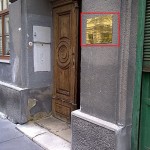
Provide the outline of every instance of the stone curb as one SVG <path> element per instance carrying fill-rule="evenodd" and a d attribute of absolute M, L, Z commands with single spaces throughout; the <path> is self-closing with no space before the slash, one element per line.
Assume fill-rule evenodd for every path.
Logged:
<path fill-rule="evenodd" d="M 71 144 L 68 142 L 57 136 L 45 129 L 37 125 L 32 122 L 29 122 L 29 123 L 22 125 L 18 125 L 16 126 L 17 130 L 18 130 L 30 139 L 41 147 L 46 150 L 70 150 L 71 148 Z"/>

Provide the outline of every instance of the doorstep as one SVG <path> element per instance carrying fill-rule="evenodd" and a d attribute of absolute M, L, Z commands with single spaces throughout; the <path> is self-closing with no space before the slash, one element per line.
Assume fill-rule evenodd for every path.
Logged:
<path fill-rule="evenodd" d="M 47 150 L 70 150 L 71 148 L 71 143 L 58 136 L 46 129 L 40 126 L 34 122 L 29 122 L 29 123 L 22 125 L 17 125 L 17 129 L 28 137 L 33 141 L 39 145 L 43 148 Z"/>
<path fill-rule="evenodd" d="M 35 123 L 42 127 L 46 129 L 50 132 L 58 136 L 67 141 L 71 143 L 71 126 L 70 124 L 60 120 L 52 116 L 45 118 L 35 121 Z"/>

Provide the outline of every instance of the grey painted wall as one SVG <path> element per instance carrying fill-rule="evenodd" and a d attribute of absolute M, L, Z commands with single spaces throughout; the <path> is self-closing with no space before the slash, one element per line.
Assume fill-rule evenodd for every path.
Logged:
<path fill-rule="evenodd" d="M 24 48 L 25 48 L 27 52 L 26 56 L 27 66 L 27 87 L 31 88 L 35 88 L 44 87 L 48 86 L 52 84 L 52 76 L 53 72 L 34 72 L 33 55 L 33 47 L 29 47 L 28 43 L 31 42 L 33 42 L 33 26 L 35 25 L 40 26 L 51 27 L 52 25 L 51 6 L 49 1 L 47 0 L 39 0 L 37 4 L 37 1 L 35 0 L 26 0 L 26 2 L 22 0 L 22 4 L 25 10 L 25 32 L 26 32 L 25 36 L 26 44 Z"/>
<path fill-rule="evenodd" d="M 17 123 L 23 123 L 27 122 L 27 116 L 28 112 L 27 105 L 27 99 L 28 95 L 26 90 L 25 89 L 21 89 L 14 87 L 15 88 L 11 88 L 7 86 L 0 84 L 0 112 L 2 112 L 7 115 L 7 116 L 12 122 Z"/>
<path fill-rule="evenodd" d="M 17 2 L 11 4 L 9 8 L 10 12 L 10 50 L 11 48 L 10 55 L 10 62 L 9 64 L 3 63 L 0 62 L 0 80 L 6 82 L 11 83 L 18 86 L 22 86 L 21 80 L 22 78 L 21 65 L 19 64 L 22 64 L 21 56 L 22 48 L 21 50 L 22 36 L 22 32 L 17 29 L 21 28 L 21 1 L 17 1 Z"/>
<path fill-rule="evenodd" d="M 135 76 L 136 60 L 136 51 L 137 37 L 138 21 L 138 2 L 135 0 L 132 1 L 131 20 L 131 27 L 130 31 L 131 31 L 130 41 L 130 45 L 129 50 L 130 48 L 129 56 L 129 60 L 128 67 L 129 65 L 128 71 L 127 90 L 127 104 L 126 113 L 127 111 L 126 120 L 126 124 L 131 124 L 132 122 L 132 107 L 134 91 L 134 82 Z"/>
<path fill-rule="evenodd" d="M 117 109 L 116 105 L 117 101 L 118 89 L 118 74 L 119 66 L 118 59 L 119 51 L 118 47 L 106 47 L 108 46 L 95 47 L 91 46 L 93 47 L 82 47 L 81 52 L 81 111 L 82 111 L 89 114 L 111 122 L 116 122 L 116 117 Z M 118 0 L 108 0 L 104 1 L 100 0 L 93 1 L 89 0 L 83 0 L 82 5 L 82 12 L 120 12 L 120 3 L 118 3 Z M 116 15 L 114 15 L 113 18 L 113 44 L 117 44 L 118 34 L 118 23 L 117 25 L 118 20 Z M 83 15 L 83 22 L 82 31 L 83 29 L 82 37 L 82 41 L 85 45 L 85 36 L 86 18 L 91 18 L 91 16 L 97 16 L 95 15 Z"/>
<path fill-rule="evenodd" d="M 121 45 L 119 48 L 115 47 L 82 47 L 81 52 L 81 109 L 72 113 L 72 150 L 77 149 L 84 149 L 88 150 L 93 149 L 98 150 L 102 149 L 129 150 L 131 149 L 131 141 L 132 119 L 132 102 L 134 91 L 135 66 L 136 58 L 137 25 L 138 19 L 138 0 L 128 0 L 124 1 L 112 0 L 97 0 L 93 1 L 87 0 L 83 0 L 83 4 L 82 9 L 83 12 L 108 12 L 119 11 L 121 19 Z M 85 42 L 85 38 L 86 18 L 92 16 L 90 15 L 83 18 L 82 37 L 82 41 Z M 117 24 L 115 21 L 113 24 L 113 42 L 117 42 L 114 40 L 117 38 L 116 29 Z M 114 129 L 116 125 L 120 128 L 118 136 L 116 133 L 110 132 L 109 125 Z M 97 124 L 96 121 L 100 118 L 102 124 Z M 105 138 L 108 136 L 110 138 Z M 114 123 L 113 125 L 110 123 Z"/>
<path fill-rule="evenodd" d="M 28 121 L 29 119 L 38 118 L 47 115 L 51 112 L 51 106 L 52 82 L 52 78 L 53 70 L 50 72 L 34 72 L 34 62 L 33 58 L 34 58 L 33 50 L 33 46 L 29 46 L 29 42 L 33 42 L 33 26 L 38 26 L 51 27 L 52 25 L 52 19 L 51 6 L 49 0 L 38 0 L 38 2 L 35 0 L 22 0 L 22 23 L 23 33 L 22 37 L 24 42 L 23 43 L 23 48 L 22 46 L 23 51 L 22 55 L 23 63 L 22 67 L 23 77 L 25 82 L 25 86 L 29 89 L 27 93 L 27 99 L 24 101 L 27 112 L 25 117 L 26 117 Z M 51 69 L 52 67 L 52 61 L 51 63 Z"/>
<path fill-rule="evenodd" d="M 118 124 L 127 125 L 131 126 L 132 120 L 132 103 L 134 91 L 134 81 L 135 75 L 136 51 L 137 34 L 138 14 L 138 2 L 135 0 L 131 0 L 133 1 L 122 1 L 121 8 L 121 45 L 119 59 L 119 83 L 118 92 L 119 90 L 117 105 L 118 103 L 118 118 L 117 122 Z"/>
<path fill-rule="evenodd" d="M 33 0 L 18 0 L 11 4 L 9 10 L 10 8 L 10 47 L 11 51 L 10 58 L 10 63 L 8 64 L 4 63 L 0 63 L 0 81 L 4 81 L 0 83 L 0 112 L 4 113 L 10 117 L 14 122 L 19 123 L 24 123 L 31 119 L 37 118 L 48 115 L 51 111 L 52 77 L 53 72 L 34 72 L 33 53 L 33 46 L 29 47 L 28 43 L 33 41 L 33 25 L 49 27 L 53 26 L 52 25 L 51 6 L 49 0 Z M 11 86 L 12 83 L 15 86 Z M 52 65 L 51 63 L 51 68 L 53 68 Z"/>
<path fill-rule="evenodd" d="M 7 116 L 12 122 L 17 123 L 23 124 L 30 120 L 34 119 L 38 119 L 42 117 L 45 117 L 49 115 L 51 111 L 51 102 L 50 93 L 51 89 L 48 87 L 32 89 L 23 89 L 18 87 L 12 86 L 10 87 L 6 84 L 0 84 L 0 112 L 2 112 L 7 115 Z"/>
<path fill-rule="evenodd" d="M 121 47 L 109 47 L 105 46 L 97 47 L 82 47 L 81 52 L 81 111 L 102 119 L 118 124 L 125 125 L 131 125 L 132 115 L 132 102 L 134 86 L 135 69 L 136 49 L 137 20 L 137 6 L 138 4 L 136 0 L 130 1 L 106 0 L 107 1 L 97 0 L 98 1 L 83 0 L 82 5 L 82 12 L 120 12 L 121 22 Z M 115 14 L 113 17 L 113 44 L 116 44 L 118 37 L 117 33 L 118 23 L 117 17 Z M 82 15 L 82 32 L 82 43 L 85 44 L 86 19 L 96 15 Z"/>
<path fill-rule="evenodd" d="M 37 0 L 19 0 L 11 4 L 9 9 L 10 11 L 10 48 L 11 52 L 10 57 L 10 63 L 8 64 L 4 63 L 0 63 L 0 81 L 2 81 L 16 85 L 20 87 L 34 88 L 35 87 L 44 87 L 48 86 L 52 84 L 52 72 L 34 72 L 33 61 L 33 47 L 29 47 L 28 44 L 29 41 L 33 42 L 33 25 L 43 26 L 50 27 L 52 26 L 52 22 L 51 9 L 50 2 L 47 0 L 39 0 L 37 4 Z"/>

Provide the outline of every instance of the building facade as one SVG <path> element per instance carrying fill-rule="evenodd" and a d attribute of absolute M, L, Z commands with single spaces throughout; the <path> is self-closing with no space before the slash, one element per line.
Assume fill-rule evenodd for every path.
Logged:
<path fill-rule="evenodd" d="M 81 0 L 12 0 L 8 1 L 2 0 L 0 4 L 0 24 L 1 22 L 0 45 L 0 112 L 4 113 L 15 123 L 23 124 L 33 119 L 37 119 L 51 115 L 72 124 L 72 150 L 137 150 L 150 149 L 150 143 L 148 140 L 150 136 L 149 105 L 150 91 L 150 49 L 149 51 L 150 40 L 149 35 L 150 31 L 149 20 L 150 0 Z"/>

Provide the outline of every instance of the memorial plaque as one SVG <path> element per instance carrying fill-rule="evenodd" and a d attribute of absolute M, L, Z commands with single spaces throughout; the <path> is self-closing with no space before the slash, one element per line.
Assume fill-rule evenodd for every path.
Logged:
<path fill-rule="evenodd" d="M 86 44 L 107 44 L 112 43 L 112 25 L 113 15 L 101 15 L 103 16 L 99 16 L 87 19 L 86 34 Z"/>

